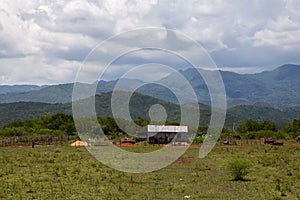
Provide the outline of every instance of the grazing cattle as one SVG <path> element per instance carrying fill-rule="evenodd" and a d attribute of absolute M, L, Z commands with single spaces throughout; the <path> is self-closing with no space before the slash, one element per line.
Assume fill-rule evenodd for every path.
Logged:
<path fill-rule="evenodd" d="M 279 142 L 274 139 L 275 138 L 270 137 L 268 138 L 264 138 L 264 144 L 269 144 L 277 146 L 283 146 L 284 142 Z"/>
<path fill-rule="evenodd" d="M 274 142 L 273 145 L 278 146 L 283 146 L 284 144 L 284 142 Z"/>
<path fill-rule="evenodd" d="M 230 145 L 237 145 L 236 139 L 234 137 L 233 139 L 229 139 L 223 142 L 223 144 Z"/>
<path fill-rule="evenodd" d="M 271 138 L 265 138 L 264 140 L 264 144 L 274 144 L 275 143 L 275 139 L 274 139 L 270 137 Z"/>
<path fill-rule="evenodd" d="M 297 142 L 300 142 L 300 136 L 297 136 L 296 139 Z"/>

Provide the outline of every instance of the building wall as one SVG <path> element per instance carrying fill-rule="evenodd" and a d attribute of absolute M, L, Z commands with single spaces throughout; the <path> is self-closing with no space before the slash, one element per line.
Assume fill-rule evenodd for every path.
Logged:
<path fill-rule="evenodd" d="M 176 139 L 172 142 L 188 142 L 188 138 L 186 133 L 157 133 L 157 134 L 153 136 L 151 134 L 149 138 L 148 137 L 148 142 L 151 144 L 166 144 L 170 143 L 174 138 Z"/>

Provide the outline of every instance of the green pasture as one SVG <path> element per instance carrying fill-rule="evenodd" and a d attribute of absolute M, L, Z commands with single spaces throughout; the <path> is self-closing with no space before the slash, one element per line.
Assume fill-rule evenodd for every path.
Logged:
<path fill-rule="evenodd" d="M 57 146 L 49 147 L 45 146 L 33 148 L 27 147 L 0 147 L 0 199 L 104 199 L 206 199 L 271 199 L 300 199 L 300 146 L 266 146 L 257 144 L 257 145 L 218 146 L 204 159 L 198 159 L 199 148 L 191 148 L 179 159 L 168 167 L 154 172 L 142 174 L 132 174 L 120 172 L 105 166 L 98 161 L 83 147 L 75 147 Z M 246 176 L 244 181 L 234 181 L 227 167 L 227 163 L 237 158 L 248 159 L 251 163 L 250 171 Z M 147 146 L 143 147 L 124 147 L 127 151 L 144 152 L 154 150 L 159 147 Z"/>

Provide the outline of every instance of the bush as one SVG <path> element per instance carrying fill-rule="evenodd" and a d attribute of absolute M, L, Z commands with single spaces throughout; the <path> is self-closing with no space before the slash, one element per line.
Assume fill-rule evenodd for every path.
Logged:
<path fill-rule="evenodd" d="M 289 135 L 283 132 L 266 131 L 262 130 L 261 131 L 257 131 L 247 132 L 243 134 L 244 138 L 249 139 L 258 139 L 266 137 L 268 137 L 266 138 L 271 137 L 277 139 L 286 139 L 290 136 Z"/>
<path fill-rule="evenodd" d="M 237 158 L 230 160 L 227 164 L 228 171 L 229 171 L 233 178 L 233 180 L 237 181 L 241 180 L 240 181 L 246 180 L 244 178 L 249 172 L 251 166 L 252 166 L 250 161 L 246 159 Z"/>
<path fill-rule="evenodd" d="M 247 120 L 244 124 L 239 125 L 237 129 L 238 129 L 238 131 L 242 133 L 256 131 L 264 130 L 277 131 L 277 127 L 275 123 L 270 121 L 256 121 L 249 119 L 251 120 Z"/>
<path fill-rule="evenodd" d="M 193 141 L 193 144 L 196 144 L 203 143 L 206 137 L 205 135 L 199 135 L 195 136 L 195 137 Z M 191 139 L 190 140 L 191 142 Z"/>

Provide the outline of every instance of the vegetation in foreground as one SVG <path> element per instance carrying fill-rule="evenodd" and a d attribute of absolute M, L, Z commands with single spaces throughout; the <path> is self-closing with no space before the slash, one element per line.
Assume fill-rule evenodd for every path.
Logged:
<path fill-rule="evenodd" d="M 0 147 L 0 199 L 182 199 L 186 198 L 195 199 L 285 199 L 300 199 L 300 149 L 296 146 L 281 146 L 243 145 L 241 146 L 216 146 L 212 152 L 204 159 L 198 159 L 198 148 L 191 148 L 178 160 L 166 168 L 151 173 L 141 174 L 129 174 L 110 169 L 99 162 L 82 147 L 66 147 L 60 146 L 31 148 L 27 147 Z M 229 162 L 238 158 L 245 159 L 252 163 L 249 173 L 244 176 L 245 181 L 234 181 L 226 168 Z M 148 146 L 144 147 L 123 147 L 127 150 L 139 152 L 154 150 L 159 147 Z"/>

